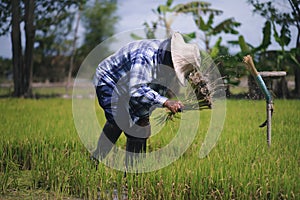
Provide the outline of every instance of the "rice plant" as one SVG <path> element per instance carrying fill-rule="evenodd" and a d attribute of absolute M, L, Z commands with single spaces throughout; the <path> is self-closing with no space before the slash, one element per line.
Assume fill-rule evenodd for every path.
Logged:
<path fill-rule="evenodd" d="M 111 169 L 100 163 L 97 170 L 95 164 L 89 158 L 89 153 L 80 141 L 73 123 L 71 104 L 71 100 L 57 99 L 42 99 L 38 100 L 16 99 L 0 99 L 0 106 L 1 133 L 0 148 L 0 199 L 114 199 L 177 199 L 300 199 L 300 162 L 299 117 L 300 103 L 296 100 L 276 100 L 273 118 L 272 145 L 269 149 L 266 140 L 266 130 L 258 127 L 265 118 L 265 101 L 237 100 L 228 100 L 226 120 L 222 134 L 216 146 L 208 156 L 202 159 L 198 157 L 200 148 L 206 133 L 210 119 L 210 110 L 201 111 L 198 133 L 194 141 L 184 154 L 176 161 L 161 170 L 140 174 L 128 174 L 125 179 L 123 172 Z M 179 119 L 175 118 L 173 122 L 166 124 L 161 133 L 150 138 L 148 150 L 153 151 L 167 145 L 174 135 L 173 130 Z M 125 142 L 124 135 L 117 145 L 124 148 Z M 98 118 L 104 118 L 99 107 Z"/>

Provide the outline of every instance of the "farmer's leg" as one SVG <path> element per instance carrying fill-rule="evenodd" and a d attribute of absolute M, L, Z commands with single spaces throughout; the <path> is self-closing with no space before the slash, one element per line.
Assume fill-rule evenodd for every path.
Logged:
<path fill-rule="evenodd" d="M 97 147 L 95 151 L 93 153 L 93 157 L 97 159 L 104 159 L 113 147 L 116 142 L 121 134 L 122 132 L 118 126 L 112 123 L 106 122 L 106 124 L 105 124 L 102 132 L 98 140 Z"/>
<path fill-rule="evenodd" d="M 103 130 L 98 140 L 97 148 L 96 149 L 93 153 L 93 157 L 98 159 L 100 158 L 101 159 L 105 158 L 110 151 L 122 132 L 119 127 L 115 122 L 114 120 L 113 113 L 116 108 L 115 104 L 116 100 L 112 97 L 113 89 L 112 87 L 105 85 L 100 86 L 96 87 L 96 92 L 98 99 L 99 104 L 102 108 L 104 110 L 107 121 L 103 128 Z"/>
<path fill-rule="evenodd" d="M 138 161 L 136 160 L 142 155 L 138 153 L 145 153 L 146 151 L 146 147 L 147 139 L 150 137 L 151 133 L 151 128 L 149 120 L 149 117 L 148 117 L 140 119 L 132 128 L 131 128 L 129 132 L 125 134 L 127 138 L 126 145 L 126 159 L 125 163 L 127 168 L 135 164 L 133 163 Z"/>

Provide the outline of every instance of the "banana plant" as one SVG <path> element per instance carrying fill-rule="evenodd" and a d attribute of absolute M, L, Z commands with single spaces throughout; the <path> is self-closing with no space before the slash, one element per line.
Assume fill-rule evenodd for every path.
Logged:
<path fill-rule="evenodd" d="M 288 71 L 290 66 L 293 60 L 292 58 L 293 54 L 291 49 L 288 54 L 284 47 L 288 45 L 290 41 L 290 35 L 289 31 L 286 27 L 282 27 L 279 34 L 277 30 L 273 21 L 266 21 L 262 31 L 263 37 L 261 44 L 255 47 L 246 42 L 243 36 L 239 36 L 238 41 L 230 41 L 231 44 L 238 44 L 240 47 L 240 52 L 235 55 L 239 60 L 242 60 L 242 57 L 248 54 L 253 55 L 259 71 L 266 71 L 281 70 Z M 276 42 L 281 46 L 281 50 L 267 50 L 271 43 L 272 32 L 273 30 L 273 36 Z M 251 96 L 256 96 L 261 93 L 255 89 L 256 84 L 253 84 L 251 80 L 252 80 L 250 75 L 249 90 Z M 273 92 L 277 93 L 276 91 Z"/>
<path fill-rule="evenodd" d="M 234 18 L 229 18 L 224 20 L 218 24 L 215 25 L 214 21 L 215 17 L 223 13 L 222 12 L 222 11 L 214 9 L 209 10 L 209 16 L 206 22 L 205 20 L 201 12 L 202 11 L 195 12 L 191 12 L 193 13 L 194 21 L 198 28 L 202 31 L 204 35 L 202 39 L 205 45 L 206 50 L 210 53 L 210 42 L 212 37 L 218 35 L 222 33 L 229 34 L 238 34 L 238 32 L 236 28 L 240 26 L 241 25 L 238 21 L 237 23 Z M 206 13 L 205 11 L 204 14 Z"/>
<path fill-rule="evenodd" d="M 158 6 L 156 10 L 154 9 L 152 10 L 158 17 L 157 21 L 149 23 L 144 23 L 146 35 L 147 38 L 155 38 L 155 32 L 158 26 L 160 26 L 166 29 L 166 35 L 170 35 L 171 26 L 174 21 L 175 17 L 181 14 L 193 14 L 193 16 L 205 15 L 209 14 L 214 16 L 217 15 L 221 15 L 223 12 L 220 10 L 211 8 L 211 4 L 207 2 L 201 1 L 194 1 L 183 4 L 181 4 L 173 5 L 173 0 L 167 0 L 165 4 L 162 4 Z M 215 36 L 216 35 L 221 32 L 220 29 L 225 28 L 224 32 L 228 32 L 230 26 L 227 26 L 230 24 L 229 21 L 223 23 L 223 25 L 215 27 L 216 28 L 214 32 Z M 191 38 L 189 39 L 194 39 L 196 36 L 195 32 L 191 32 L 193 33 L 187 33 L 187 35 Z M 133 34 L 132 33 L 132 37 L 136 38 L 140 38 L 140 37 Z"/>

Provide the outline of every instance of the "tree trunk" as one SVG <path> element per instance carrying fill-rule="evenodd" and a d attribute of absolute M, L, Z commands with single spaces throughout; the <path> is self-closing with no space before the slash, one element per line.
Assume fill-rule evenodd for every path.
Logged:
<path fill-rule="evenodd" d="M 13 71 L 14 87 L 14 91 L 13 95 L 16 97 L 19 97 L 23 95 L 24 90 L 22 82 L 23 78 L 23 72 L 22 74 L 23 68 L 23 64 L 22 49 L 21 42 L 20 21 L 20 10 L 19 1 L 12 0 L 12 29 L 11 33 L 12 47 L 12 53 Z"/>
<path fill-rule="evenodd" d="M 25 51 L 25 55 L 24 80 L 24 95 L 27 96 L 32 96 L 32 74 L 33 58 L 34 40 L 35 36 L 34 15 L 35 1 L 33 0 L 26 0 L 24 1 L 25 5 L 25 19 L 24 17 L 25 23 L 25 34 L 26 42 Z"/>
<path fill-rule="evenodd" d="M 70 65 L 68 73 L 68 77 L 66 87 L 66 94 L 68 94 L 68 90 L 70 86 L 72 76 L 72 72 L 74 68 L 74 59 L 76 51 L 76 43 L 78 38 L 77 36 L 79 27 L 80 17 L 80 12 L 79 10 L 76 23 L 74 33 L 74 37 L 72 47 L 72 52 L 70 60 Z"/>
<path fill-rule="evenodd" d="M 295 96 L 299 98 L 300 96 L 300 66 L 296 66 L 294 70 L 295 80 Z M 299 16 L 300 12 L 299 3 L 297 0 L 289 0 L 289 2 L 293 10 L 295 16 Z M 296 20 L 297 35 L 296 44 L 296 49 L 299 49 L 300 47 L 300 24 L 299 20 Z M 298 52 L 297 53 L 296 58 L 298 62 L 299 64 L 300 62 L 300 56 Z M 297 19 L 299 19 L 298 17 Z"/>
<path fill-rule="evenodd" d="M 300 71 L 299 66 L 297 66 L 294 68 L 295 82 L 295 88 L 294 93 L 296 97 L 299 97 L 300 95 Z"/>
<path fill-rule="evenodd" d="M 275 93 L 277 98 L 282 98 L 284 99 L 289 98 L 289 93 L 287 83 L 287 81 L 285 77 L 283 77 L 278 80 L 276 80 Z"/>
<path fill-rule="evenodd" d="M 300 66 L 295 66 L 294 70 L 295 80 L 295 91 L 294 91 L 296 96 L 299 97 L 300 97 Z M 300 27 L 298 27 L 298 33 L 297 40 L 296 49 L 299 49 L 300 47 Z M 300 56 L 297 52 L 296 58 L 298 62 L 299 64 L 300 62 Z"/>

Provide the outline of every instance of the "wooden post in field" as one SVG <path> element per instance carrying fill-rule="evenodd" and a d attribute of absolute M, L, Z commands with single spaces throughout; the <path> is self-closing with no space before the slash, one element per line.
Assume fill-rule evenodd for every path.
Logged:
<path fill-rule="evenodd" d="M 244 57 L 243 62 L 246 64 L 247 68 L 251 73 L 254 77 L 257 83 L 264 94 L 266 98 L 267 105 L 266 106 L 267 114 L 267 118 L 266 122 L 262 125 L 259 127 L 265 127 L 263 126 L 267 125 L 267 141 L 269 148 L 271 145 L 271 122 L 273 107 L 273 102 L 272 97 L 265 84 L 261 76 L 257 71 L 254 64 L 252 57 L 249 55 L 248 55 Z"/>
<path fill-rule="evenodd" d="M 271 144 L 271 118 L 272 116 L 273 104 L 267 103 L 267 134 L 267 140 L 270 147 Z M 270 79 L 283 77 L 287 75 L 288 74 L 284 71 L 263 71 L 258 73 L 263 77 L 270 78 Z"/>

